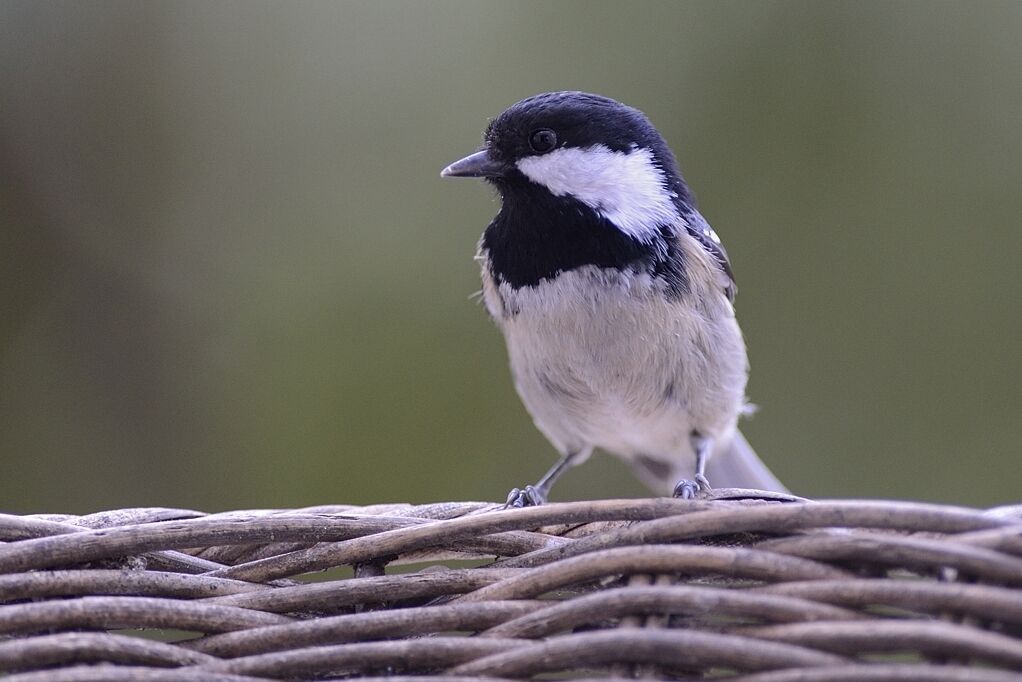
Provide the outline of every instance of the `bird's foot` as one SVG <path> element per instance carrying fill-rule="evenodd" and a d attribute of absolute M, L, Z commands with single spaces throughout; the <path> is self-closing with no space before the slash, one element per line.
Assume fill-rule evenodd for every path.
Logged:
<path fill-rule="evenodd" d="M 674 489 L 673 496 L 682 499 L 694 499 L 700 495 L 705 495 L 713 488 L 704 474 L 695 474 L 695 480 L 683 479 L 678 482 Z"/>
<path fill-rule="evenodd" d="M 538 506 L 546 503 L 547 499 L 545 492 L 532 485 L 527 485 L 524 489 L 514 488 L 509 493 L 505 504 L 505 508 L 520 508 L 532 506 Z"/>

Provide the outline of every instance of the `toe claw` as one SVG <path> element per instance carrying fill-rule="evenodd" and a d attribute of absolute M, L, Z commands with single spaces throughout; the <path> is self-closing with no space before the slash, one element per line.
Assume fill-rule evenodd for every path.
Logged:
<path fill-rule="evenodd" d="M 687 479 L 682 479 L 675 485 L 673 496 L 682 499 L 694 499 L 697 495 L 700 489 L 699 484 L 695 481 Z"/>
<path fill-rule="evenodd" d="M 694 499 L 697 497 L 706 495 L 713 489 L 706 476 L 702 474 L 696 474 L 693 480 L 687 479 L 683 479 L 678 482 L 674 489 L 674 497 L 684 499 Z"/>
<path fill-rule="evenodd" d="M 506 499 L 505 507 L 519 508 L 543 505 L 546 501 L 546 497 L 539 489 L 532 485 L 528 485 L 523 489 L 515 488 L 510 491 Z"/>
<path fill-rule="evenodd" d="M 508 492 L 504 508 L 515 507 L 522 507 L 522 501 L 523 491 L 517 487 Z"/>

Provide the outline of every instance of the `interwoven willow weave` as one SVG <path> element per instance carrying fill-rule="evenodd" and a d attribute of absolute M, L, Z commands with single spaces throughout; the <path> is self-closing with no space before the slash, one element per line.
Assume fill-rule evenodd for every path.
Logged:
<path fill-rule="evenodd" d="M 11 681 L 328 679 L 377 676 L 452 679 L 559 677 L 718 679 L 766 682 L 853 680 L 1001 682 L 1022 679 L 1022 521 L 1016 508 L 990 511 L 914 503 L 871 501 L 781 501 L 731 494 L 729 500 L 607 500 L 508 510 L 486 503 L 350 506 L 214 514 L 168 509 L 130 509 L 83 516 L 0 516 L 0 672 Z"/>

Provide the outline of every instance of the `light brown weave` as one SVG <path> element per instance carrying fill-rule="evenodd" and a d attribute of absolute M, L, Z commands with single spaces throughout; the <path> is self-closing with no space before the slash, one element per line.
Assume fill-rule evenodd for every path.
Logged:
<path fill-rule="evenodd" d="M 1022 525 L 1017 509 L 983 510 L 891 501 L 782 502 L 728 493 L 727 500 L 638 499 L 579 502 L 508 511 L 488 503 L 346 506 L 210 514 L 153 507 L 80 516 L 0 516 L 0 671 L 9 681 L 323 679 L 376 676 L 451 679 L 574 677 L 742 680 L 746 682 L 796 682 L 852 680 L 997 682 L 1022 679 Z"/>

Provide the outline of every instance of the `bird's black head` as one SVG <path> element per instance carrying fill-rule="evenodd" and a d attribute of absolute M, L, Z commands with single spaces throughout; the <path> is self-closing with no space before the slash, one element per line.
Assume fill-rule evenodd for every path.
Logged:
<path fill-rule="evenodd" d="M 534 96 L 514 104 L 492 121 L 485 132 L 483 149 L 443 169 L 443 176 L 484 177 L 501 192 L 502 209 L 485 233 L 483 243 L 497 278 L 514 286 L 532 285 L 559 272 L 586 265 L 650 270 L 664 265 L 661 261 L 675 257 L 672 236 L 696 209 L 668 145 L 642 112 L 605 97 L 581 92 L 554 92 Z"/>
<path fill-rule="evenodd" d="M 446 176 L 484 177 L 498 188 L 503 194 L 529 190 L 528 184 L 541 184 L 557 196 L 571 195 L 587 203 L 596 194 L 606 194 L 609 185 L 617 185 L 632 192 L 636 203 L 654 204 L 666 197 L 683 212 L 691 203 L 691 196 L 681 177 L 674 156 L 662 137 L 642 112 L 606 97 L 582 92 L 567 91 L 538 94 L 512 105 L 491 122 L 486 131 L 482 150 L 447 167 L 442 174 Z M 604 197 L 604 209 L 608 201 L 614 197 Z M 656 206 L 646 206 L 655 212 Z"/>
<path fill-rule="evenodd" d="M 609 98 L 583 92 L 554 92 L 533 96 L 511 106 L 490 123 L 485 134 L 485 146 L 495 158 L 510 166 L 523 159 L 543 155 L 562 148 L 586 149 L 603 146 L 611 151 L 627 154 L 638 148 L 650 149 L 658 162 L 669 166 L 666 170 L 677 174 L 673 157 L 662 138 L 643 113 Z"/>

